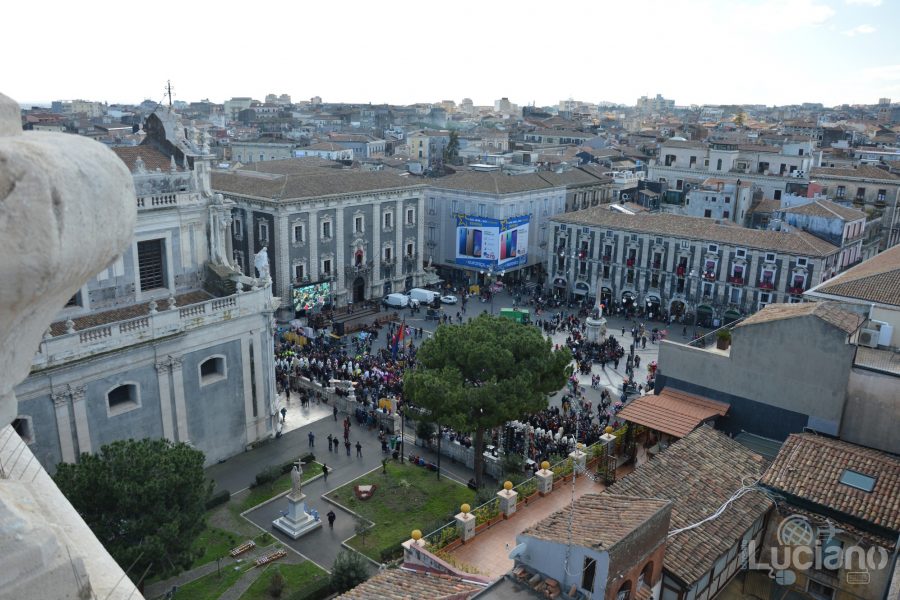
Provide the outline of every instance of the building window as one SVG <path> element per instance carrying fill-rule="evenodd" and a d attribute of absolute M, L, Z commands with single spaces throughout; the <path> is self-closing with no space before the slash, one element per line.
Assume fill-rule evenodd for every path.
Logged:
<path fill-rule="evenodd" d="M 405 221 L 407 225 L 413 225 L 415 222 L 415 213 L 414 209 L 410 208 L 406 210 L 406 221 Z"/>
<path fill-rule="evenodd" d="M 652 561 L 646 564 L 639 575 L 637 588 L 639 589 L 653 585 L 652 584 L 653 565 Z"/>
<path fill-rule="evenodd" d="M 414 254 L 414 244 L 412 243 L 407 243 L 406 248 L 406 253 L 407 257 L 412 257 Z"/>
<path fill-rule="evenodd" d="M 364 219 L 361 215 L 354 218 L 354 232 L 358 234 L 364 232 Z"/>
<path fill-rule="evenodd" d="M 727 219 L 730 218 L 730 212 L 729 210 L 725 210 L 724 212 L 723 210 L 723 218 Z"/>
<path fill-rule="evenodd" d="M 106 397 L 109 416 L 129 411 L 134 409 L 140 407 L 140 397 L 138 385 L 130 382 L 113 388 L 107 392 Z"/>
<path fill-rule="evenodd" d="M 730 303 L 735 304 L 739 304 L 741 300 L 741 289 L 733 286 L 730 290 L 730 295 L 729 299 Z"/>
<path fill-rule="evenodd" d="M 822 584 L 812 579 L 808 579 L 807 591 L 810 595 L 819 600 L 833 600 L 835 591 L 834 588 Z"/>
<path fill-rule="evenodd" d="M 876 196 L 877 201 L 882 202 L 886 201 L 886 189 L 879 189 L 877 192 L 877 198 Z"/>
<path fill-rule="evenodd" d="M 847 486 L 852 487 L 867 492 L 872 492 L 877 480 L 876 478 L 853 470 L 845 469 L 840 476 L 839 482 Z"/>
<path fill-rule="evenodd" d="M 239 240 L 242 239 L 243 228 L 242 225 L 242 219 L 239 217 L 235 217 L 233 220 L 233 224 L 232 228 L 234 237 Z"/>
<path fill-rule="evenodd" d="M 630 600 L 631 592 L 631 581 L 627 580 L 622 583 L 619 589 L 616 596 L 616 600 Z"/>
<path fill-rule="evenodd" d="M 386 229 L 390 229 L 393 225 L 393 215 L 390 211 L 383 214 L 383 227 Z"/>
<path fill-rule="evenodd" d="M 808 259 L 806 258 L 798 258 L 797 261 L 797 266 L 800 267 L 806 267 L 808 264 Z"/>
<path fill-rule="evenodd" d="M 305 239 L 305 234 L 304 227 L 301 223 L 293 226 L 293 239 L 295 243 L 304 243 Z"/>
<path fill-rule="evenodd" d="M 715 244 L 709 244 L 708 247 L 708 252 L 714 254 L 718 253 L 718 246 Z"/>
<path fill-rule="evenodd" d="M 775 190 L 774 192 L 774 196 L 773 196 L 775 200 L 780 200 L 782 195 L 782 190 Z"/>
<path fill-rule="evenodd" d="M 79 307 L 81 306 L 81 292 L 79 291 L 70 298 L 65 305 L 64 308 Z"/>
<path fill-rule="evenodd" d="M 589 557 L 584 558 L 581 588 L 593 593 L 594 589 L 594 584 L 596 572 L 596 559 Z"/>
<path fill-rule="evenodd" d="M 322 224 L 322 239 L 331 239 L 331 221 L 324 221 Z"/>
<path fill-rule="evenodd" d="M 716 170 L 720 171 L 721 169 L 722 171 L 722 159 L 718 159 L 717 162 Z"/>
<path fill-rule="evenodd" d="M 331 260 L 327 259 L 322 261 L 322 270 L 324 275 L 329 276 L 330 276 L 331 272 Z"/>
<path fill-rule="evenodd" d="M 776 254 L 774 253 L 766 253 L 765 256 L 765 262 L 768 263 L 774 263 L 776 260 Z"/>
<path fill-rule="evenodd" d="M 294 276 L 297 281 L 302 281 L 305 276 L 305 269 L 303 264 L 294 265 Z"/>
<path fill-rule="evenodd" d="M 704 217 L 707 218 L 711 218 L 712 214 L 710 209 L 705 209 L 704 212 Z"/>
<path fill-rule="evenodd" d="M 865 198 L 865 193 L 866 191 L 864 187 L 860 187 L 857 189 L 856 198 L 858 200 L 864 200 Z"/>
<path fill-rule="evenodd" d="M 201 386 L 207 385 L 218 381 L 226 379 L 226 358 L 222 355 L 217 355 L 209 358 L 199 364 L 199 377 Z"/>
<path fill-rule="evenodd" d="M 138 242 L 138 261 L 140 285 L 140 290 L 144 291 L 166 287 L 165 258 L 165 239 L 155 239 Z"/>
<path fill-rule="evenodd" d="M 391 247 L 388 247 L 384 248 L 384 258 L 385 262 L 390 262 L 392 257 L 392 249 Z"/>
<path fill-rule="evenodd" d="M 736 258 L 746 258 L 746 249 L 741 248 L 737 248 L 735 252 Z"/>
<path fill-rule="evenodd" d="M 19 416 L 12 421 L 11 426 L 18 436 L 27 444 L 32 444 L 34 441 L 34 435 L 31 417 L 29 416 Z"/>
<path fill-rule="evenodd" d="M 844 185 L 839 185 L 838 187 L 837 185 L 836 196 L 838 198 L 844 198 L 846 193 L 846 189 Z"/>
<path fill-rule="evenodd" d="M 264 243 L 268 241 L 269 235 L 268 223 L 260 220 L 258 230 L 259 228 L 259 239 L 260 243 Z"/>

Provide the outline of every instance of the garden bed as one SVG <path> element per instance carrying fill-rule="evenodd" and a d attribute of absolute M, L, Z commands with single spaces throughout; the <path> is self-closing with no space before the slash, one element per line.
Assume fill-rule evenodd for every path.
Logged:
<path fill-rule="evenodd" d="M 276 572 L 280 572 L 286 583 L 280 597 L 287 598 L 300 591 L 310 589 L 322 580 L 328 580 L 328 573 L 311 562 L 307 561 L 296 565 L 282 564 L 274 564 L 266 566 L 264 572 L 260 576 L 240 598 L 240 600 L 270 600 L 272 597 L 269 592 L 271 581 Z"/>
<path fill-rule="evenodd" d="M 229 506 L 233 506 L 235 511 L 240 514 L 274 497 L 284 493 L 291 489 L 292 485 L 290 471 L 271 483 L 252 488 L 235 496 Z M 304 465 L 303 474 L 301 480 L 304 483 L 322 474 L 322 466 L 318 461 Z"/>
<path fill-rule="evenodd" d="M 413 528 L 426 529 L 434 524 L 451 521 L 462 503 L 472 503 L 475 493 L 467 487 L 445 477 L 438 480 L 435 473 L 417 466 L 389 463 L 387 467 L 388 475 L 382 474 L 381 469 L 377 469 L 327 494 L 327 498 L 356 513 L 374 524 L 365 534 L 353 536 L 348 542 L 351 547 L 378 562 L 382 562 L 382 552 L 387 551 L 408 539 Z M 354 493 L 354 486 L 376 484 L 378 488 L 373 497 L 365 501 L 359 500 Z"/>

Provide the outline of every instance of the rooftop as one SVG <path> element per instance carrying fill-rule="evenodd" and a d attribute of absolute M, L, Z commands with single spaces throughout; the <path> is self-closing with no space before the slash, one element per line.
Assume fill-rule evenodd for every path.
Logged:
<path fill-rule="evenodd" d="M 900 307 L 900 246 L 894 246 L 825 282 L 807 292 L 814 296 L 821 294 L 884 304 Z"/>
<path fill-rule="evenodd" d="M 144 167 L 149 173 L 158 170 L 168 173 L 171 169 L 171 157 L 165 154 L 149 144 L 144 145 L 116 147 L 111 148 L 114 153 L 122 160 L 130 171 L 135 171 L 135 167 L 138 156 L 143 161 Z M 181 165 L 176 165 L 176 171 L 184 171 Z"/>
<path fill-rule="evenodd" d="M 658 394 L 638 397 L 621 410 L 618 416 L 623 419 L 679 438 L 683 438 L 704 422 L 718 416 L 724 416 L 730 407 L 728 404 L 712 400 L 670 388 L 666 388 Z"/>
<path fill-rule="evenodd" d="M 781 209 L 786 213 L 805 215 L 832 219 L 837 218 L 846 221 L 853 221 L 866 218 L 865 212 L 836 203 L 829 200 L 815 200 L 808 203 L 788 208 Z"/>
<path fill-rule="evenodd" d="M 889 454 L 842 441 L 813 434 L 790 434 L 775 460 L 763 476 L 760 483 L 769 488 L 841 514 L 876 526 L 892 533 L 894 539 L 900 531 L 900 459 Z M 873 480 L 871 491 L 865 491 L 865 482 Z"/>
<path fill-rule="evenodd" d="M 432 600 L 456 600 L 469 597 L 482 589 L 482 586 L 469 583 L 459 578 L 446 575 L 410 571 L 402 569 L 389 569 L 380 572 L 354 588 L 337 597 L 338 600 L 418 600 L 424 598 Z"/>
<path fill-rule="evenodd" d="M 671 527 L 676 529 L 695 524 L 715 513 L 741 487 L 759 478 L 764 470 L 764 459 L 722 433 L 704 424 L 609 488 L 611 493 L 649 498 L 673 500 Z M 762 493 L 753 491 L 746 494 L 730 504 L 719 517 L 695 528 L 668 538 L 664 568 L 687 584 L 693 584 L 712 568 L 717 559 L 735 545 L 752 525 L 769 510 L 771 503 Z"/>
<path fill-rule="evenodd" d="M 72 319 L 76 331 L 109 324 L 145 316 L 150 312 L 150 302 L 148 301 L 128 306 L 92 313 Z M 175 296 L 176 306 L 181 307 L 199 303 L 214 298 L 206 291 L 198 290 Z M 65 320 L 52 323 L 50 327 L 51 335 L 58 336 L 66 333 Z M 164 310 L 168 308 L 167 300 L 157 300 L 158 310 Z"/>
<path fill-rule="evenodd" d="M 773 250 L 794 255 L 824 257 L 836 253 L 839 248 L 806 232 L 798 231 L 787 232 L 749 229 L 716 223 L 711 219 L 659 213 L 641 213 L 630 215 L 608 210 L 604 205 L 575 212 L 555 216 L 551 220 L 583 226 L 594 226 L 694 240 L 718 242 L 737 246 L 769 251 Z"/>
<path fill-rule="evenodd" d="M 452 189 L 493 194 L 502 194 L 517 193 L 535 190 L 544 190 L 565 185 L 564 183 L 552 184 L 538 174 L 508 175 L 500 172 L 488 172 L 462 171 L 455 174 L 436 179 L 430 180 L 431 186 L 438 189 Z"/>
<path fill-rule="evenodd" d="M 814 316 L 849 334 L 854 333 L 865 319 L 859 314 L 841 309 L 837 302 L 809 302 L 796 304 L 784 303 L 770 304 L 737 324 L 735 328 L 806 316 Z"/>
<path fill-rule="evenodd" d="M 811 178 L 819 177 L 842 178 L 877 179 L 885 180 L 900 183 L 900 177 L 877 167 L 866 165 L 862 165 L 854 168 L 824 167 L 815 167 L 811 169 Z"/>
<path fill-rule="evenodd" d="M 572 523 L 572 540 L 575 545 L 604 550 L 608 550 L 624 539 L 637 528 L 657 514 L 671 506 L 671 501 L 649 498 L 614 495 L 610 493 L 587 494 L 533 526 L 523 531 L 522 535 L 567 545 L 570 539 L 568 534 L 570 514 Z"/>

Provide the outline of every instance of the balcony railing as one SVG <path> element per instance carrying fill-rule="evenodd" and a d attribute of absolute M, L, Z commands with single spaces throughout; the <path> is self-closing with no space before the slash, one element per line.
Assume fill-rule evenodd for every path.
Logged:
<path fill-rule="evenodd" d="M 716 274 L 713 272 L 704 272 L 702 276 L 705 281 L 709 281 L 711 282 L 716 280 Z"/>
<path fill-rule="evenodd" d="M 264 310 L 272 310 L 271 288 L 261 288 L 194 304 L 165 309 L 166 301 L 160 301 L 159 311 L 142 316 L 79 330 L 47 338 L 42 341 L 32 363 L 33 367 L 46 368 L 108 351 L 112 348 L 121 348 L 144 343 L 150 340 L 166 338 L 186 331 L 235 319 L 246 315 L 257 314 Z"/>
<path fill-rule="evenodd" d="M 602 261 L 605 263 L 610 263 L 612 258 L 610 255 L 606 255 L 602 257 Z"/>
<path fill-rule="evenodd" d="M 345 274 L 350 275 L 359 275 L 367 273 L 373 268 L 373 261 L 367 261 L 358 265 L 349 265 L 345 266 Z"/>
<path fill-rule="evenodd" d="M 743 285 L 745 282 L 743 277 L 741 276 L 733 275 L 735 276 L 730 276 L 727 278 L 727 282 L 732 284 Z"/>
<path fill-rule="evenodd" d="M 626 259 L 626 266 L 631 267 L 633 267 L 635 263 L 635 259 L 633 258 L 630 258 Z"/>
<path fill-rule="evenodd" d="M 676 269 L 676 275 L 680 277 L 684 277 L 686 271 L 686 267 L 684 266 L 678 266 Z"/>
<path fill-rule="evenodd" d="M 774 290 L 774 282 L 770 281 L 763 280 L 758 283 L 758 287 L 761 289 L 766 290 Z"/>
<path fill-rule="evenodd" d="M 788 290 L 789 294 L 794 295 L 802 295 L 806 289 L 802 286 L 795 286 L 793 287 L 789 287 Z"/>
<path fill-rule="evenodd" d="M 661 263 L 660 261 L 656 261 L 651 264 L 651 268 L 657 270 L 661 268 Z"/>

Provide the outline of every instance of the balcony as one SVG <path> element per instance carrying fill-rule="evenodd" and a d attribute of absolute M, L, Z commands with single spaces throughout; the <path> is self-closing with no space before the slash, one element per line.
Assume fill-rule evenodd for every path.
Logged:
<path fill-rule="evenodd" d="M 804 287 L 805 286 L 795 286 L 793 287 L 789 287 L 788 289 L 788 293 L 792 295 L 801 295 L 806 291 Z"/>
<path fill-rule="evenodd" d="M 716 275 L 714 272 L 708 271 L 703 273 L 702 277 L 705 281 L 709 281 L 712 282 L 716 280 Z"/>
<path fill-rule="evenodd" d="M 677 267 L 676 268 L 676 273 L 678 277 L 684 277 L 686 272 L 686 266 L 681 265 Z"/>
<path fill-rule="evenodd" d="M 651 268 L 657 270 L 659 270 L 661 267 L 661 261 L 656 261 L 651 264 Z"/>
<path fill-rule="evenodd" d="M 635 258 L 629 258 L 627 259 L 626 260 L 626 266 L 629 267 L 633 267 L 635 264 Z"/>
<path fill-rule="evenodd" d="M 349 265 L 345 266 L 345 274 L 348 276 L 363 275 L 371 271 L 373 267 L 373 261 L 368 261 L 357 265 Z"/>
<path fill-rule="evenodd" d="M 774 290 L 774 282 L 766 280 L 762 280 L 758 284 L 759 289 L 766 290 Z"/>
<path fill-rule="evenodd" d="M 738 285 L 742 285 L 746 282 L 742 276 L 735 275 L 727 277 L 727 282 L 729 283 Z"/>
<path fill-rule="evenodd" d="M 602 257 L 602 261 L 607 264 L 611 262 L 612 258 L 611 255 L 606 255 Z"/>

